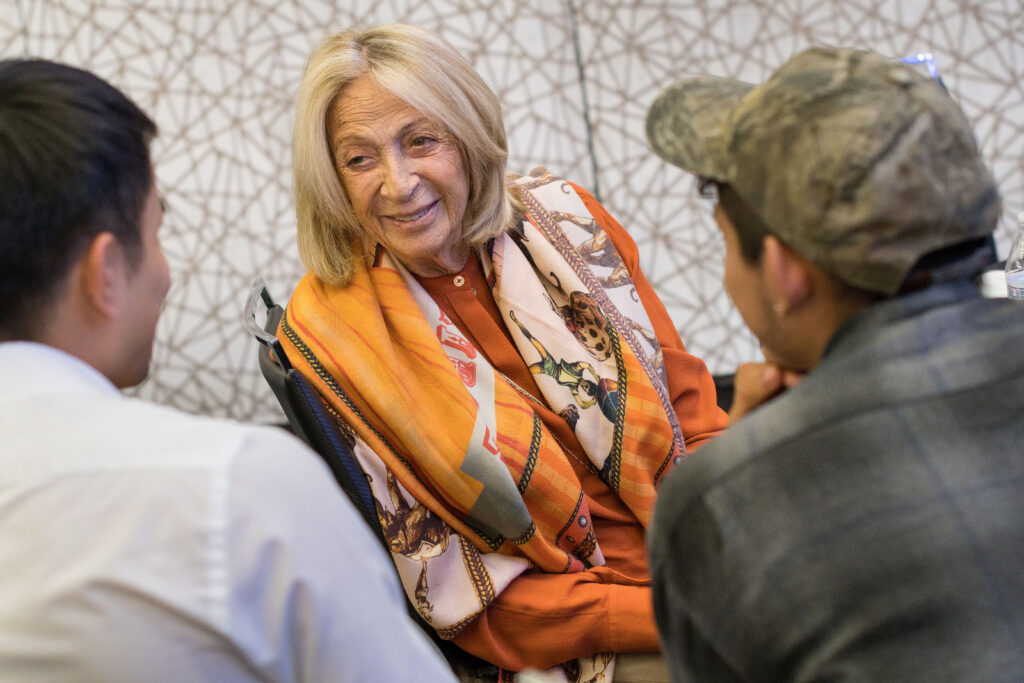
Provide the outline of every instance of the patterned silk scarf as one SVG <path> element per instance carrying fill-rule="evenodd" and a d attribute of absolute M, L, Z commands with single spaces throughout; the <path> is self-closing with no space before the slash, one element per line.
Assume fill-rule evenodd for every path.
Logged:
<path fill-rule="evenodd" d="M 580 483 L 565 451 L 533 411 L 535 399 L 494 369 L 401 264 L 385 253 L 373 267 L 360 266 L 352 283 L 342 288 L 329 287 L 307 273 L 293 294 L 278 334 L 296 368 L 317 387 L 350 432 L 357 457 L 371 481 L 379 517 L 408 594 L 424 618 L 445 638 L 452 638 L 522 571 L 534 566 L 545 572 L 574 572 L 604 563 Z M 683 452 L 683 440 L 666 392 L 660 352 L 648 319 L 617 253 L 569 184 L 539 169 L 509 185 L 526 209 L 528 220 L 499 237 L 480 254 L 497 306 L 547 403 L 571 424 L 593 468 L 646 527 L 655 499 L 657 484 Z"/>

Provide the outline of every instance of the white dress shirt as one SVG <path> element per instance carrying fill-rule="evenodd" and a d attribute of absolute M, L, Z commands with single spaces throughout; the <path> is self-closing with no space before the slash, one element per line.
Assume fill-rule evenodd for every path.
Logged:
<path fill-rule="evenodd" d="M 451 681 L 453 675 L 429 640 L 407 616 L 404 598 L 389 559 L 316 455 L 284 431 L 197 417 L 124 396 L 91 366 L 52 348 L 32 343 L 0 342 L 0 681 Z"/>

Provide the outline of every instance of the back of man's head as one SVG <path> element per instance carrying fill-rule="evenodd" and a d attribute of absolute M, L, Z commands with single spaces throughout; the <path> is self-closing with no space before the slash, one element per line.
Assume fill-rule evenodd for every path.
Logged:
<path fill-rule="evenodd" d="M 46 315 L 49 303 L 57 296 L 73 264 L 97 233 L 112 232 L 133 266 L 141 256 L 140 214 L 153 181 L 148 145 L 156 133 L 156 125 L 121 92 L 94 74 L 76 68 L 39 59 L 0 60 L 0 339 L 34 339 Z"/>
<path fill-rule="evenodd" d="M 652 105 L 647 120 L 648 139 L 657 153 L 672 163 L 730 189 L 726 214 L 745 213 L 778 238 L 847 286 L 881 296 L 892 296 L 907 288 L 908 278 L 917 286 L 972 276 L 994 258 L 990 237 L 1000 213 L 998 190 L 980 154 L 966 117 L 941 84 L 908 66 L 866 51 L 832 48 L 812 48 L 793 57 L 760 86 L 713 78 L 686 79 L 667 88 Z"/>

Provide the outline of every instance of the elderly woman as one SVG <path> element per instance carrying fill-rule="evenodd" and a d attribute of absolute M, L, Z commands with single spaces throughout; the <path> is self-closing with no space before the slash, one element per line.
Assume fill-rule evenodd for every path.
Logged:
<path fill-rule="evenodd" d="M 299 251 L 308 270 L 290 301 L 279 335 L 298 367 L 318 388 L 352 437 L 355 452 L 371 483 L 382 528 L 410 600 L 442 637 L 509 671 L 558 665 L 580 676 L 610 673 L 612 654 L 658 652 L 644 537 L 659 482 L 678 460 L 726 426 L 726 416 L 716 407 L 713 383 L 702 362 L 687 353 L 669 317 L 638 266 L 638 250 L 621 226 L 585 190 L 541 170 L 509 180 L 506 176 L 506 139 L 498 99 L 468 63 L 445 42 L 411 26 L 389 25 L 334 35 L 313 49 L 297 95 L 294 165 Z"/>

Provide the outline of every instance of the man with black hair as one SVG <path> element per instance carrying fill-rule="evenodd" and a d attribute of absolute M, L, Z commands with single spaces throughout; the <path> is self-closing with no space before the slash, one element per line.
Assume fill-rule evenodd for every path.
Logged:
<path fill-rule="evenodd" d="M 283 431 L 195 417 L 122 396 L 117 389 L 139 384 L 147 375 L 157 319 L 171 280 L 158 237 L 163 212 L 148 152 L 156 125 L 118 90 L 89 72 L 41 59 L 0 61 L 0 673 L 3 681 L 305 681 L 454 680 L 441 657 L 410 619 L 390 561 L 315 454 Z"/>
<path fill-rule="evenodd" d="M 648 112 L 647 136 L 658 155 L 698 176 L 701 186 L 716 199 L 715 218 L 725 241 L 724 288 L 762 345 L 768 363 L 740 368 L 732 417 L 749 414 L 671 473 L 660 492 L 649 541 L 657 622 L 669 668 L 676 680 L 715 681 L 992 681 L 1024 678 L 1024 307 L 1015 301 L 982 299 L 973 281 L 995 258 L 992 236 L 1000 211 L 999 196 L 964 114 L 941 85 L 904 65 L 865 51 L 816 47 L 794 56 L 760 86 L 709 78 L 687 79 L 664 90 Z"/>

